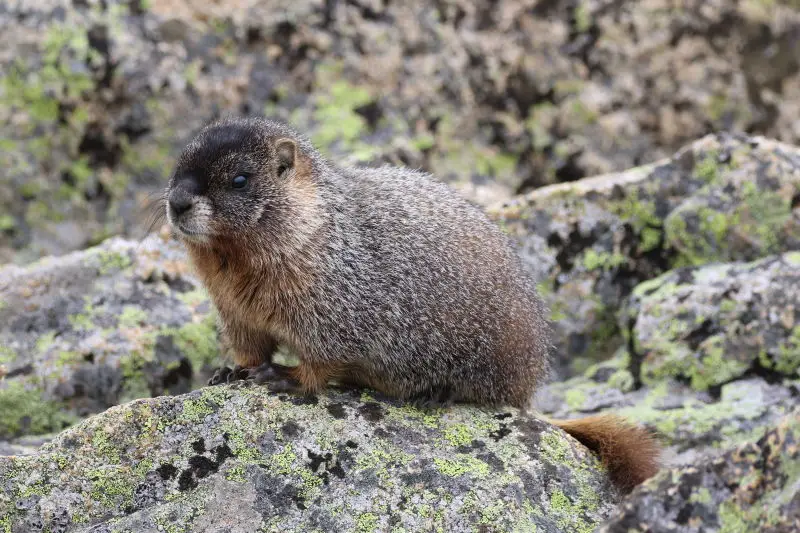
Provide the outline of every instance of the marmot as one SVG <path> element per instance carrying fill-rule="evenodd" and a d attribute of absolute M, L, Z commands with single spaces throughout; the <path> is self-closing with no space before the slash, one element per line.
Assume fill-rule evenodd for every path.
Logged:
<path fill-rule="evenodd" d="M 424 172 L 385 166 L 377 168 L 342 168 L 323 158 L 306 138 L 283 123 L 259 118 L 225 119 L 205 126 L 181 153 L 166 192 L 167 219 L 184 245 L 219 314 L 221 329 L 234 352 L 234 363 L 264 381 L 305 392 L 321 391 L 330 380 L 372 388 L 396 398 L 526 407 L 548 371 L 549 332 L 544 306 L 509 239 L 479 208 Z M 550 420 L 600 455 L 617 486 L 627 491 L 655 473 L 659 448 L 651 434 L 618 417 L 605 415 L 573 420 Z M 301 359 L 298 367 L 285 368 L 270 361 L 278 342 L 286 345 Z"/>

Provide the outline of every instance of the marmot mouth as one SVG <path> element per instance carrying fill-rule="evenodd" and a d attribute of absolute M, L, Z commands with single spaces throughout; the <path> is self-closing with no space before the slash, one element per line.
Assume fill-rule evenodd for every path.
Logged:
<path fill-rule="evenodd" d="M 188 229 L 184 226 L 180 224 L 176 225 L 179 232 L 182 236 L 186 237 L 191 240 L 203 240 L 207 239 L 208 235 L 204 232 L 200 232 Z"/>

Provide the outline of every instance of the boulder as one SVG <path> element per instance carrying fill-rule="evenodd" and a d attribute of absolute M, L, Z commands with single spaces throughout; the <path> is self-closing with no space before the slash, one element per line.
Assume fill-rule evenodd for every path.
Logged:
<path fill-rule="evenodd" d="M 721 133 L 707 136 L 679 150 L 670 158 L 627 171 L 542 188 L 490 208 L 491 215 L 514 237 L 550 308 L 555 331 L 555 351 L 562 377 L 582 370 L 593 361 L 605 360 L 624 344 L 616 315 L 636 286 L 676 267 L 723 261 L 751 260 L 775 253 L 800 249 L 800 149 L 770 140 Z"/>
<path fill-rule="evenodd" d="M 135 398 L 187 392 L 205 381 L 211 368 L 222 363 L 216 333 L 215 312 L 198 282 L 189 272 L 181 246 L 163 236 L 136 242 L 113 238 L 97 247 L 59 257 L 46 258 L 26 267 L 10 265 L 0 268 L 0 410 L 0 439 L 29 434 L 40 434 L 59 430 L 82 417 Z"/>
<path fill-rule="evenodd" d="M 637 285 L 620 314 L 620 328 L 625 332 L 626 344 L 610 359 L 592 366 L 580 376 L 547 385 L 538 397 L 539 408 L 546 413 L 561 417 L 584 416 L 595 412 L 613 411 L 630 417 L 655 429 L 670 449 L 672 463 L 687 464 L 718 453 L 732 444 L 758 438 L 796 404 L 800 386 L 800 347 L 795 309 L 800 308 L 800 295 L 796 289 L 800 280 L 800 255 L 795 251 L 747 263 L 713 264 L 700 267 L 683 267 Z"/>
<path fill-rule="evenodd" d="M 800 409 L 795 409 L 760 439 L 734 448 L 714 460 L 680 468 L 664 471 L 632 493 L 620 506 L 609 521 L 597 529 L 598 533 L 637 533 L 671 531 L 698 533 L 707 531 L 736 532 L 789 533 L 800 529 Z"/>
<path fill-rule="evenodd" d="M 206 388 L 183 395 L 136 400 L 110 409 L 71 428 L 31 455 L 0 457 L 0 530 L 12 533 L 35 531 L 147 532 L 168 531 L 244 532 L 263 531 L 515 531 L 590 532 L 609 515 L 618 499 L 595 455 L 560 430 L 515 410 L 488 410 L 462 406 L 442 411 L 422 411 L 360 391 L 334 391 L 312 398 L 271 393 L 266 387 L 242 383 Z"/>
<path fill-rule="evenodd" d="M 800 274 L 800 252 L 791 252 L 783 255 L 769 257 L 750 263 L 715 264 L 696 269 L 688 268 L 678 269 L 636 286 L 623 314 L 627 325 L 633 364 L 638 367 L 640 381 L 649 384 L 659 383 L 665 377 L 683 380 L 696 390 L 708 390 L 748 374 L 756 374 L 797 379 L 800 375 Z"/>

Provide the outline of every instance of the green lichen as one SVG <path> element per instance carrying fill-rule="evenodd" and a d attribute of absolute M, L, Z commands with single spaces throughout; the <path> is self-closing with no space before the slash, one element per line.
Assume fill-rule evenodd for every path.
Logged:
<path fill-rule="evenodd" d="M 578 98 L 574 98 L 568 109 L 571 116 L 581 125 L 588 125 L 596 122 L 598 117 L 597 113 L 589 108 Z"/>
<path fill-rule="evenodd" d="M 444 435 L 445 439 L 453 446 L 456 447 L 470 444 L 473 439 L 473 430 L 464 424 L 455 424 L 444 429 Z"/>
<path fill-rule="evenodd" d="M 98 249 L 96 252 L 99 260 L 99 266 L 98 270 L 101 275 L 107 275 L 113 271 L 122 270 L 126 268 L 132 264 L 130 256 L 126 253 L 115 252 Z"/>
<path fill-rule="evenodd" d="M 416 150 L 421 151 L 426 151 L 434 147 L 435 143 L 435 139 L 433 135 L 427 134 L 421 134 L 423 135 L 418 135 L 411 139 L 411 144 Z"/>
<path fill-rule="evenodd" d="M 119 326 L 127 328 L 132 328 L 140 326 L 147 320 L 147 313 L 142 309 L 136 306 L 128 305 L 123 308 L 122 312 L 119 316 Z"/>
<path fill-rule="evenodd" d="M 568 443 L 559 432 L 552 430 L 545 433 L 541 436 L 542 453 L 553 462 L 559 464 L 569 463 L 572 456 L 572 449 Z"/>
<path fill-rule="evenodd" d="M 777 353 L 774 358 L 774 363 L 769 365 L 767 368 L 771 368 L 778 372 L 789 376 L 796 374 L 800 371 L 800 326 L 795 326 L 787 340 L 779 345 Z"/>
<path fill-rule="evenodd" d="M 54 344 L 56 333 L 55 331 L 49 331 L 38 338 L 35 345 L 36 353 L 41 354 L 46 353 L 53 344 Z"/>
<path fill-rule="evenodd" d="M 359 533 L 372 533 L 376 531 L 378 527 L 379 523 L 379 517 L 372 513 L 363 513 L 358 516 L 356 523 L 356 531 Z"/>
<path fill-rule="evenodd" d="M 7 346 L 0 346 L 0 365 L 14 362 L 18 357 L 15 351 L 11 348 Z"/>
<path fill-rule="evenodd" d="M 575 410 L 580 410 L 586 400 L 586 395 L 584 391 L 580 389 L 574 389 L 572 388 L 566 391 L 565 398 L 566 402 L 570 409 Z"/>
<path fill-rule="evenodd" d="M 191 361 L 194 370 L 201 370 L 204 366 L 214 363 L 219 357 L 219 348 L 216 324 L 216 318 L 214 313 L 210 313 L 198 322 L 189 322 L 178 328 L 174 335 L 174 341 L 179 350 Z"/>
<path fill-rule="evenodd" d="M 632 189 L 623 200 L 612 202 L 609 206 L 609 210 L 631 225 L 640 237 L 637 249 L 638 253 L 645 253 L 656 248 L 661 242 L 663 230 L 663 222 L 656 214 L 656 206 L 654 200 L 640 199 L 638 190 Z"/>
<path fill-rule="evenodd" d="M 57 368 L 72 367 L 81 362 L 84 358 L 80 353 L 72 351 L 59 351 L 56 356 L 54 363 Z"/>
<path fill-rule="evenodd" d="M 0 518 L 0 533 L 12 533 L 12 516 L 9 514 Z"/>
<path fill-rule="evenodd" d="M 179 423 L 188 423 L 193 424 L 201 422 L 205 417 L 213 413 L 214 411 L 213 407 L 207 403 L 205 399 L 201 397 L 198 399 L 189 398 L 183 401 L 182 412 L 179 418 Z"/>
<path fill-rule="evenodd" d="M 573 15 L 575 22 L 575 29 L 580 33 L 585 33 L 591 28 L 592 24 L 591 14 L 589 10 L 588 2 L 580 1 L 573 10 Z"/>
<path fill-rule="evenodd" d="M 694 173 L 698 178 L 707 183 L 714 182 L 718 180 L 720 169 L 720 165 L 718 162 L 718 151 L 709 151 L 695 166 Z"/>
<path fill-rule="evenodd" d="M 152 335 L 143 335 L 141 338 L 142 345 L 140 349 L 133 350 L 129 353 L 124 355 L 119 359 L 119 363 L 124 379 L 123 387 L 124 389 L 122 397 L 125 402 L 134 399 L 148 397 L 151 393 L 148 379 L 145 368 L 154 361 L 155 356 L 154 351 L 154 340 Z"/>
<path fill-rule="evenodd" d="M 750 526 L 745 519 L 745 513 L 737 504 L 731 501 L 724 501 L 719 508 L 720 533 L 748 533 L 754 530 Z"/>
<path fill-rule="evenodd" d="M 5 231 L 9 231 L 14 229 L 16 225 L 16 221 L 14 217 L 8 214 L 0 216 L 0 232 Z"/>
<path fill-rule="evenodd" d="M 116 464 L 120 462 L 120 456 L 119 451 L 110 441 L 109 435 L 104 430 L 97 430 L 92 438 L 92 445 L 96 451 L 100 453 L 104 457 L 112 464 Z"/>
<path fill-rule="evenodd" d="M 783 259 L 789 264 L 793 266 L 800 266 L 800 252 L 788 252 L 783 255 Z"/>
<path fill-rule="evenodd" d="M 611 375 L 608 381 L 608 385 L 623 392 L 628 392 L 634 389 L 634 378 L 631 372 L 625 369 L 621 369 Z"/>
<path fill-rule="evenodd" d="M 589 533 L 594 530 L 594 526 L 582 520 L 581 517 L 585 511 L 580 504 L 574 503 L 559 489 L 555 489 L 550 496 L 550 512 L 557 517 L 557 525 L 564 531 L 573 531 L 579 533 Z"/>
<path fill-rule="evenodd" d="M 201 286 L 197 288 L 177 295 L 178 299 L 188 306 L 194 308 L 203 303 L 208 301 L 209 299 L 207 291 Z"/>
<path fill-rule="evenodd" d="M 90 492 L 91 498 L 106 507 L 111 508 L 120 508 L 131 503 L 133 499 L 133 494 L 135 488 L 131 478 L 129 469 L 117 466 L 104 466 L 92 470 L 88 473 L 88 477 L 92 482 L 92 488 Z"/>
<path fill-rule="evenodd" d="M 479 479 L 485 478 L 489 473 L 489 465 L 478 459 L 465 454 L 455 454 L 452 459 L 447 459 L 435 458 L 434 463 L 439 472 L 450 477 L 457 477 L 468 474 Z"/>
<path fill-rule="evenodd" d="M 76 417 L 66 411 L 61 403 L 50 400 L 45 400 L 42 396 L 42 391 L 34 385 L 27 385 L 20 380 L 5 381 L 5 387 L 0 382 L 0 412 L 5 413 L 0 419 L 0 438 L 25 434 L 30 435 L 38 435 L 62 429 L 75 421 Z"/>
<path fill-rule="evenodd" d="M 627 258 L 623 254 L 617 253 L 612 253 L 604 251 L 597 251 L 591 248 L 584 252 L 582 262 L 585 268 L 590 271 L 598 269 L 608 270 L 619 267 L 627 262 Z"/>
<path fill-rule="evenodd" d="M 354 85 L 339 77 L 331 76 L 340 68 L 327 65 L 318 69 L 318 86 L 312 118 L 316 125 L 311 139 L 317 147 L 324 152 L 328 152 L 337 144 L 358 161 L 366 161 L 378 154 L 378 149 L 365 143 L 362 139 L 368 132 L 368 122 L 356 110 L 374 101 L 374 97 L 368 88 Z"/>
<path fill-rule="evenodd" d="M 726 356 L 724 352 L 725 335 L 716 335 L 704 340 L 700 347 L 702 355 L 698 364 L 688 367 L 688 373 L 691 379 L 691 386 L 696 390 L 701 391 L 708 390 L 711 386 L 725 383 L 744 374 L 750 366 L 750 362 L 737 360 Z"/>
<path fill-rule="evenodd" d="M 232 466 L 228 468 L 225 474 L 225 478 L 230 481 L 239 482 L 245 482 L 247 479 L 245 475 L 245 470 L 244 465 L 238 464 Z"/>
<path fill-rule="evenodd" d="M 709 505 L 712 501 L 712 497 L 711 493 L 707 487 L 701 487 L 691 494 L 689 501 L 695 503 L 699 503 L 705 505 Z"/>

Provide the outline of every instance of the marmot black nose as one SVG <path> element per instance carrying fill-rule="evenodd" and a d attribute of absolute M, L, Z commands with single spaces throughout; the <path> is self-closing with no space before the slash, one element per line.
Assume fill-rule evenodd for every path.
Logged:
<path fill-rule="evenodd" d="M 189 211 L 194 203 L 194 199 L 192 195 L 183 190 L 179 189 L 171 193 L 168 200 L 170 209 L 174 216 L 180 216 Z"/>

